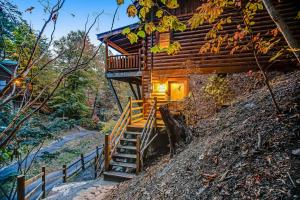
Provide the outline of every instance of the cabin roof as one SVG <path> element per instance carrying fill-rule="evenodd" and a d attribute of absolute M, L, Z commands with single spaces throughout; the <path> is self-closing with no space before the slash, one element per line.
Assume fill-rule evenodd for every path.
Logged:
<path fill-rule="evenodd" d="M 103 42 L 105 38 L 110 38 L 110 37 L 118 35 L 122 33 L 123 29 L 128 28 L 128 27 L 132 30 L 137 29 L 139 27 L 139 23 L 135 23 L 133 24 L 132 24 L 125 26 L 115 29 L 108 31 L 103 33 L 97 34 L 97 39 Z"/>
<path fill-rule="evenodd" d="M 10 69 L 13 68 L 17 65 L 17 62 L 16 61 L 8 60 L 2 60 L 4 61 L 0 61 L 0 69 L 1 69 L 10 75 L 13 75 L 13 71 Z"/>
<path fill-rule="evenodd" d="M 128 53 L 138 53 L 138 51 L 142 46 L 142 42 L 141 38 L 137 43 L 133 44 L 132 45 L 126 36 L 122 34 L 123 29 L 128 28 L 129 28 L 133 31 L 139 28 L 140 23 L 135 23 L 133 24 L 122 27 L 109 31 L 99 34 L 97 34 L 97 39 L 102 42 L 104 42 L 105 39 L 108 39 L 110 43 L 110 44 L 108 45 L 117 51 L 119 51 L 121 54 L 120 49 Z"/>

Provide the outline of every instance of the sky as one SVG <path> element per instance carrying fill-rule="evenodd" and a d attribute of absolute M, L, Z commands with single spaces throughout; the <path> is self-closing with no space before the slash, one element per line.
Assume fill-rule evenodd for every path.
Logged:
<path fill-rule="evenodd" d="M 56 40 L 66 35 L 71 31 L 84 30 L 84 25 L 89 15 L 90 23 L 91 23 L 94 17 L 99 13 L 104 12 L 100 17 L 99 23 L 97 23 L 91 31 L 89 36 L 93 44 L 99 45 L 99 41 L 97 41 L 96 34 L 104 32 L 111 30 L 113 16 L 117 7 L 116 0 L 66 0 L 66 1 L 60 13 L 58 18 L 56 31 L 54 37 Z M 44 13 L 43 8 L 41 4 L 46 2 L 46 0 L 12 0 L 12 2 L 18 6 L 19 10 L 23 12 L 23 18 L 31 25 L 34 30 L 40 30 L 45 20 L 48 16 Z M 127 7 L 131 1 L 129 0 L 125 0 L 125 4 L 120 7 L 117 14 L 115 19 L 114 28 L 118 28 L 124 26 L 137 22 L 137 18 L 129 18 L 126 13 Z M 25 12 L 25 10 L 33 5 L 34 8 L 31 14 L 29 12 Z M 50 38 L 51 31 L 50 28 L 46 30 L 45 35 Z M 51 4 L 55 2 L 55 0 L 50 0 Z M 72 16 L 74 13 L 75 17 Z"/>

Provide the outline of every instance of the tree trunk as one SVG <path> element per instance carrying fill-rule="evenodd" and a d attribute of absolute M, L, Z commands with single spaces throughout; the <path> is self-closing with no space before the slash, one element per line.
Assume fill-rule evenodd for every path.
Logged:
<path fill-rule="evenodd" d="M 271 18 L 275 23 L 282 34 L 288 45 L 290 49 L 292 49 L 295 56 L 298 62 L 299 64 L 300 62 L 300 50 L 299 52 L 300 46 L 298 42 L 292 34 L 287 24 L 280 15 L 278 11 L 276 10 L 271 1 L 272 0 L 262 0 L 263 3 L 267 11 Z"/>
<path fill-rule="evenodd" d="M 176 152 L 176 144 L 177 144 L 187 138 L 187 134 L 185 130 L 185 127 L 178 122 L 171 114 L 170 111 L 167 106 L 163 106 L 159 108 L 162 118 L 166 127 L 169 140 L 170 148 L 170 157 L 173 157 Z"/>

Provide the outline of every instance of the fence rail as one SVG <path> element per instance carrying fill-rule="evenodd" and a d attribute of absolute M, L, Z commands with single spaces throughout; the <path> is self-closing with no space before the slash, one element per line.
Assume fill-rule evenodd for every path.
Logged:
<path fill-rule="evenodd" d="M 23 200 L 40 199 L 46 197 L 46 193 L 52 189 L 56 185 L 61 183 L 65 183 L 70 178 L 80 171 L 84 170 L 91 164 L 93 160 L 95 174 L 94 175 L 96 179 L 102 172 L 104 165 L 103 166 L 104 160 L 104 155 L 103 157 L 104 149 L 102 145 L 102 147 L 98 147 L 94 150 L 85 155 L 81 154 L 80 158 L 75 160 L 69 165 L 63 165 L 61 170 L 56 171 L 46 174 L 46 168 L 42 166 L 42 172 L 39 174 L 27 180 L 26 181 L 25 175 L 21 175 L 17 177 L 17 200 Z"/>

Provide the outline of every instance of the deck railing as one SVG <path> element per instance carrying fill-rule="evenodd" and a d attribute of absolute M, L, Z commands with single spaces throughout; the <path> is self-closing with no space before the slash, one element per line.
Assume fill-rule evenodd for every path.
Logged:
<path fill-rule="evenodd" d="M 140 70 L 141 68 L 141 54 L 139 53 L 132 53 L 134 54 L 122 55 L 118 55 L 108 56 L 107 62 L 106 65 L 106 71 L 126 70 Z"/>

